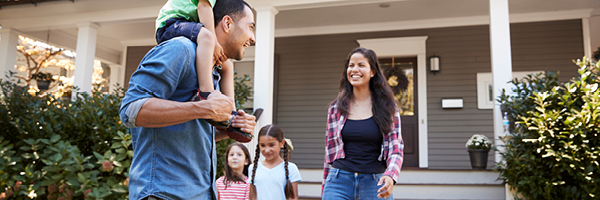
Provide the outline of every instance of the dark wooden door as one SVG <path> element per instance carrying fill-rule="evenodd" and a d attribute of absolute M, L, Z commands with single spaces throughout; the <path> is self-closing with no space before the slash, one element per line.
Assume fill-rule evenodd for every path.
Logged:
<path fill-rule="evenodd" d="M 417 93 L 417 57 L 402 58 L 394 57 L 392 58 L 383 58 L 379 60 L 384 74 L 385 74 L 396 98 L 396 102 L 399 107 L 401 116 L 401 131 L 404 143 L 404 159 L 403 168 L 419 167 L 418 136 L 418 115 L 417 104 L 418 100 Z"/>

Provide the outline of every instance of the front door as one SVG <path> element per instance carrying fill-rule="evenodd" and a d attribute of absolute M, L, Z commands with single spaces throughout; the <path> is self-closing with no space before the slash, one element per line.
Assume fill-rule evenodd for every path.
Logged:
<path fill-rule="evenodd" d="M 418 100 L 416 95 L 417 93 L 417 58 L 415 57 L 403 58 L 393 57 L 391 58 L 383 58 L 379 60 L 381 66 L 384 74 L 387 78 L 388 82 L 392 89 L 398 106 L 400 110 L 401 120 L 401 131 L 404 144 L 404 157 L 403 168 L 419 167 L 418 150 L 418 127 L 417 104 Z"/>

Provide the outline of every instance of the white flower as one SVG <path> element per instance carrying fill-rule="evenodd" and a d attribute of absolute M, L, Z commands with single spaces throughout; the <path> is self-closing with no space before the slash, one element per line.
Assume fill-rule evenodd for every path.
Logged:
<path fill-rule="evenodd" d="M 27 196 L 32 199 L 36 198 L 37 196 L 37 195 L 34 190 L 31 190 L 29 194 Z"/>
<path fill-rule="evenodd" d="M 484 135 L 478 134 L 474 134 L 467 142 L 465 145 L 468 149 L 484 149 L 488 150 L 491 149 L 492 145 L 492 141 L 489 139 Z"/>

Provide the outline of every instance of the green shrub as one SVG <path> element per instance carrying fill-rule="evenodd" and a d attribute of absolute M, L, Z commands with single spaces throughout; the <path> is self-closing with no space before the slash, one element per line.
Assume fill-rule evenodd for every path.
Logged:
<path fill-rule="evenodd" d="M 513 80 L 513 94 L 504 94 L 499 97 L 499 102 L 504 105 L 503 111 L 508 113 L 515 125 L 509 136 L 505 138 L 506 146 L 506 151 L 501 153 L 504 159 L 496 169 L 500 171 L 500 179 L 515 188 L 517 192 L 527 199 L 600 199 L 600 166 L 598 162 L 600 151 L 600 91 L 598 87 L 600 83 L 599 76 L 600 64 L 583 61 L 577 61 L 580 76 L 565 83 L 560 83 L 556 74 L 550 73 L 529 76 L 522 81 Z"/>
<path fill-rule="evenodd" d="M 129 130 L 121 124 L 118 113 L 121 100 L 124 95 L 125 89 L 116 89 L 113 94 L 104 95 L 96 90 L 91 95 L 79 93 L 77 98 L 73 101 L 53 98 L 48 95 L 40 94 L 30 95 L 25 87 L 21 87 L 7 81 L 0 81 L 0 160 L 0 199 L 128 199 L 128 174 L 133 154 Z M 246 74 L 244 78 L 235 78 L 236 96 L 236 106 L 241 109 L 250 94 L 249 78 Z M 223 175 L 224 153 L 228 145 L 234 142 L 231 138 L 217 142 L 218 166 L 218 176 Z"/>
<path fill-rule="evenodd" d="M 78 93 L 78 98 L 73 101 L 58 99 L 43 94 L 31 95 L 23 88 L 4 80 L 1 84 L 2 92 L 0 103 L 0 128 L 2 126 L 0 142 L 0 198 L 5 197 L 12 199 L 79 199 L 89 198 L 94 199 L 127 199 L 127 190 L 128 172 L 133 152 L 131 148 L 131 140 L 127 129 L 121 125 L 118 115 L 119 105 L 124 93 L 122 89 L 116 90 L 114 94 L 104 95 L 96 91 L 91 95 Z"/>

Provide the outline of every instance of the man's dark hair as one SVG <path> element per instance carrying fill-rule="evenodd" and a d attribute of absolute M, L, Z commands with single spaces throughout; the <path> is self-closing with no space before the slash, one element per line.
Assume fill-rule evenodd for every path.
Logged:
<path fill-rule="evenodd" d="M 251 9 L 250 5 L 243 0 L 217 0 L 213 8 L 214 19 L 215 21 L 215 27 L 222 20 L 224 16 L 230 16 L 233 20 L 237 20 L 246 16 L 244 10 L 246 5 L 247 6 Z"/>

